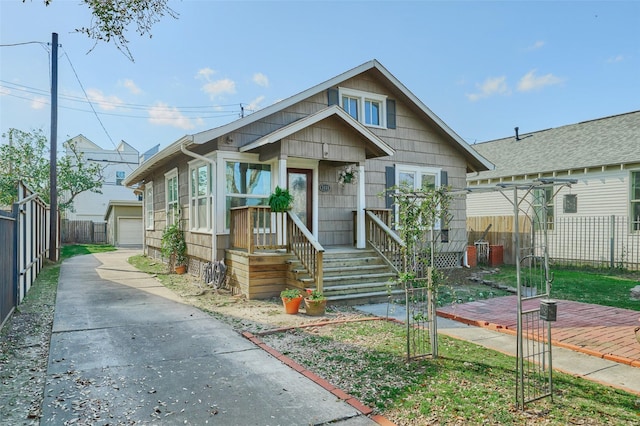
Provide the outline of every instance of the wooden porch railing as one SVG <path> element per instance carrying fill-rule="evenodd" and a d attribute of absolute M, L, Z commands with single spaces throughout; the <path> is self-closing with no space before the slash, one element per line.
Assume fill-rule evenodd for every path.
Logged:
<path fill-rule="evenodd" d="M 315 284 L 316 290 L 323 293 L 323 259 L 324 249 L 306 227 L 294 213 L 288 212 L 287 228 L 288 244 L 288 250 L 296 255 L 313 279 Z"/>
<path fill-rule="evenodd" d="M 245 249 L 250 255 L 257 250 L 267 250 L 286 249 L 287 247 L 285 236 L 286 222 L 286 213 L 273 213 L 269 206 L 244 206 L 231 209 L 230 224 L 230 231 L 231 247 L 239 249 Z"/>
<path fill-rule="evenodd" d="M 367 243 L 382 256 L 385 260 L 398 274 L 403 270 L 402 259 L 402 248 L 406 245 L 398 236 L 374 211 L 365 210 L 365 231 Z"/>
<path fill-rule="evenodd" d="M 244 206 L 231 209 L 230 224 L 230 243 L 233 248 L 247 250 L 247 254 L 253 254 L 257 250 L 268 250 L 285 249 L 295 255 L 307 270 L 313 279 L 316 289 L 321 292 L 323 291 L 323 272 L 322 268 L 324 248 L 317 241 L 306 227 L 293 212 L 279 213 L 271 212 L 270 206 Z"/>

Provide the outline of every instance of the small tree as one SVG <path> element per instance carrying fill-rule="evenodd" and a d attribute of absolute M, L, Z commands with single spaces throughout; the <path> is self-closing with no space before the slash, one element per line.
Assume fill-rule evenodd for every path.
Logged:
<path fill-rule="evenodd" d="M 418 190 L 402 185 L 393 189 L 394 202 L 398 209 L 398 222 L 396 227 L 400 237 L 405 244 L 402 250 L 403 268 L 398 280 L 405 290 L 407 314 L 409 318 L 411 297 L 415 288 L 426 288 L 427 294 L 427 318 L 421 313 L 416 315 L 421 317 L 414 320 L 429 322 L 432 356 L 437 358 L 437 328 L 435 324 L 436 318 L 437 285 L 440 277 L 435 268 L 435 259 L 437 249 L 435 227 L 437 222 L 448 218 L 448 212 L 451 201 L 451 197 L 446 186 L 435 189 Z M 410 336 L 412 325 L 407 317 L 407 359 L 411 357 L 411 341 Z"/>
<path fill-rule="evenodd" d="M 22 181 L 32 190 L 38 193 L 45 202 L 50 203 L 50 168 L 48 140 L 41 129 L 28 132 L 16 129 L 10 129 L 8 133 L 1 135 L 8 143 L 0 145 L 0 205 L 10 205 L 17 201 L 17 181 Z M 77 151 L 75 144 L 70 140 L 63 143 L 69 154 L 58 159 L 57 164 L 58 204 L 60 210 L 72 210 L 73 201 L 78 194 L 87 191 L 101 193 L 101 188 L 104 180 L 102 167 L 94 163 L 87 163 L 82 153 Z"/>

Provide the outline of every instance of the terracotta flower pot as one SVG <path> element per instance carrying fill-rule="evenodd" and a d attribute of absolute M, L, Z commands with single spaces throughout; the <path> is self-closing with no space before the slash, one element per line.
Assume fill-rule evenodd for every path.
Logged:
<path fill-rule="evenodd" d="M 297 314 L 299 309 L 300 304 L 303 298 L 302 296 L 298 296 L 300 297 L 292 298 L 282 298 L 283 303 L 285 310 L 286 314 Z"/>
<path fill-rule="evenodd" d="M 186 273 L 186 265 L 180 265 L 175 267 L 175 272 L 180 275 Z"/>
<path fill-rule="evenodd" d="M 325 314 L 327 299 L 315 300 L 305 298 L 304 300 L 305 302 L 306 314 L 312 316 L 321 316 Z"/>

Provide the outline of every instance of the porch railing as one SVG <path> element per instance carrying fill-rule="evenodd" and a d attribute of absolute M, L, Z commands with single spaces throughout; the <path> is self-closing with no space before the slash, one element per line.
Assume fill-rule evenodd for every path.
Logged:
<path fill-rule="evenodd" d="M 306 227 L 294 213 L 288 212 L 287 228 L 288 244 L 288 250 L 296 255 L 296 256 L 307 270 L 314 282 L 316 288 L 319 292 L 323 292 L 323 257 L 324 249 Z"/>
<path fill-rule="evenodd" d="M 369 210 L 365 210 L 365 230 L 367 242 L 398 274 L 403 270 L 402 259 L 402 248 L 406 245 L 398 236 L 375 212 Z"/>
<path fill-rule="evenodd" d="M 231 209 L 230 224 L 230 231 L 231 247 L 246 250 L 250 255 L 257 250 L 267 250 L 286 249 L 287 247 L 285 236 L 286 222 L 286 213 L 273 213 L 269 206 L 244 206 Z"/>
<path fill-rule="evenodd" d="M 322 267 L 324 249 L 295 214 L 291 212 L 281 213 L 271 212 L 270 206 L 243 206 L 231 209 L 230 222 L 230 243 L 233 248 L 246 250 L 248 254 L 252 254 L 259 250 L 272 250 L 285 249 L 294 254 L 307 270 L 313 280 L 317 290 L 323 292 L 323 272 Z"/>

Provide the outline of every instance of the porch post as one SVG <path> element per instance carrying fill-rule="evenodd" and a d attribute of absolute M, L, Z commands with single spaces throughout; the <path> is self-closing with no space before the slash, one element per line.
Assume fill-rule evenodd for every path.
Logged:
<path fill-rule="evenodd" d="M 366 197 L 365 188 L 365 168 L 363 164 L 358 165 L 357 198 L 357 225 L 356 248 L 366 248 L 365 218 Z"/>
<path fill-rule="evenodd" d="M 278 183 L 277 185 L 281 188 L 287 188 L 287 158 L 285 157 L 283 158 L 279 158 L 278 163 Z"/>

